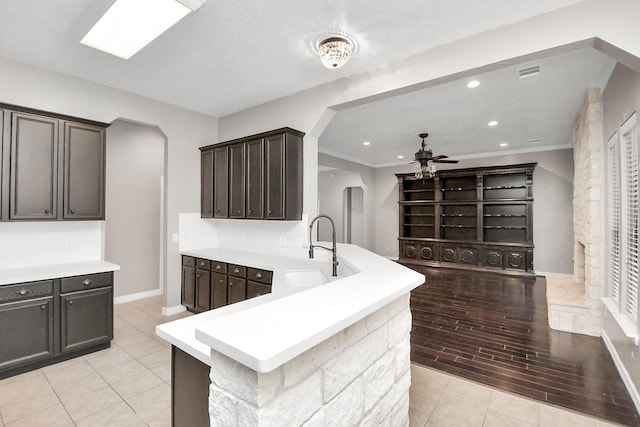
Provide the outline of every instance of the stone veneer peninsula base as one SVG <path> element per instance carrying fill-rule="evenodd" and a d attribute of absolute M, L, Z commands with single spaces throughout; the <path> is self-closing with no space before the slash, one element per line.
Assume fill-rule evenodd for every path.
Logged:
<path fill-rule="evenodd" d="M 317 426 L 376 425 L 409 426 L 410 340 L 411 318 L 408 293 L 267 374 L 249 368 L 218 352 L 212 352 L 209 401 L 210 419 L 223 426 Z"/>

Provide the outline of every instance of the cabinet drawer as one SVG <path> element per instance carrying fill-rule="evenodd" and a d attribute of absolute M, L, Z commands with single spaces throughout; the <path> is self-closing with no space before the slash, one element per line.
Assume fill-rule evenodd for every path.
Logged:
<path fill-rule="evenodd" d="M 61 279 L 61 293 L 65 293 L 88 289 L 91 289 L 108 286 L 112 285 L 112 272 L 106 272 L 97 274 L 85 275 L 66 278 Z"/>
<path fill-rule="evenodd" d="M 225 263 L 220 262 L 216 261 L 211 261 L 210 266 L 211 271 L 213 272 L 225 274 L 227 273 L 227 264 Z"/>
<path fill-rule="evenodd" d="M 182 259 L 184 267 L 185 266 L 195 267 L 196 263 L 196 259 L 193 257 L 189 256 L 185 256 L 183 255 Z"/>
<path fill-rule="evenodd" d="M 246 277 L 246 271 L 248 269 L 244 266 L 229 264 L 228 267 L 228 274 L 232 276 L 239 277 Z"/>
<path fill-rule="evenodd" d="M 53 283 L 52 279 L 47 281 L 43 281 L 4 286 L 0 286 L 0 303 L 3 303 L 27 299 L 31 299 L 46 296 L 53 295 Z"/>
<path fill-rule="evenodd" d="M 247 278 L 250 280 L 259 282 L 267 284 L 271 284 L 272 280 L 272 273 L 273 272 L 254 268 L 247 268 Z"/>
<path fill-rule="evenodd" d="M 211 266 L 211 261 L 206 259 L 199 258 L 198 257 L 196 261 L 197 265 L 197 268 L 201 269 L 210 270 Z"/>

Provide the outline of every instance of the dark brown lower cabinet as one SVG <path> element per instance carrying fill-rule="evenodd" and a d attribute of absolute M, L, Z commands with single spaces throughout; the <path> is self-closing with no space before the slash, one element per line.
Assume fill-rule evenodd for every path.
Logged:
<path fill-rule="evenodd" d="M 74 351 L 111 341 L 113 337 L 113 302 L 112 287 L 77 292 L 61 295 L 61 352 L 65 353 Z"/>
<path fill-rule="evenodd" d="M 0 304 L 0 348 L 0 371 L 40 361 L 51 357 L 54 353 L 54 301 L 52 296 L 19 302 L 4 304 Z"/>
<path fill-rule="evenodd" d="M 182 303 L 188 310 L 196 313 L 221 307 L 271 292 L 271 285 L 273 273 L 269 271 L 211 260 L 182 255 Z"/>
<path fill-rule="evenodd" d="M 109 347 L 113 336 L 113 273 L 108 272 L 87 275 L 0 286 L 0 379 Z"/>
<path fill-rule="evenodd" d="M 172 413 L 172 426 L 206 427 L 210 425 L 208 406 L 209 387 L 210 383 L 209 377 L 210 367 L 175 346 L 172 346 L 172 379 L 171 383 Z"/>

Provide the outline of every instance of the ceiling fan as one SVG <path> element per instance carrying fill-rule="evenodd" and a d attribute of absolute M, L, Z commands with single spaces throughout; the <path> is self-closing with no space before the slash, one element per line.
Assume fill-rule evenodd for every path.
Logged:
<path fill-rule="evenodd" d="M 432 178 L 436 172 L 436 167 L 434 163 L 458 163 L 458 160 L 445 160 L 449 157 L 446 155 L 440 155 L 434 156 L 432 150 L 426 145 L 425 140 L 429 134 L 427 133 L 420 133 L 419 136 L 422 140 L 420 149 L 415 154 L 415 161 L 417 162 L 415 176 L 417 179 Z"/>

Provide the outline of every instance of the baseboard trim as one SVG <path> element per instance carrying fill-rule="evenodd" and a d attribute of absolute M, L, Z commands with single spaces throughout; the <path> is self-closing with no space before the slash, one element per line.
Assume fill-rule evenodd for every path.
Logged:
<path fill-rule="evenodd" d="M 635 387 L 631 378 L 628 372 L 618 354 L 613 344 L 606 333 L 603 329 L 602 334 L 602 338 L 604 342 L 625 385 L 627 390 L 628 391 L 637 410 L 640 412 L 640 394 Z"/>
<path fill-rule="evenodd" d="M 133 301 L 141 299 L 155 296 L 162 295 L 162 289 L 158 287 L 158 289 L 127 295 L 116 297 L 114 299 L 114 304 L 119 304 Z"/>
<path fill-rule="evenodd" d="M 171 316 L 186 311 L 185 307 L 181 305 L 176 305 L 178 306 L 168 307 L 162 307 L 162 315 L 165 316 Z"/>

